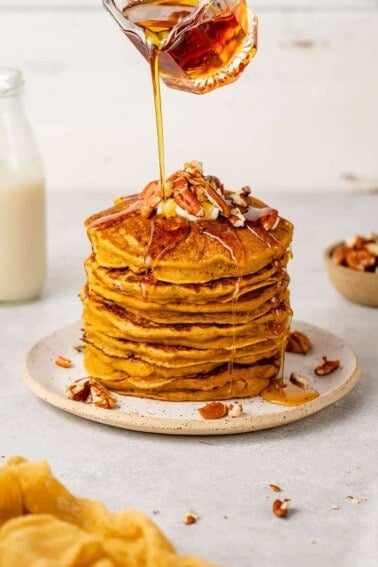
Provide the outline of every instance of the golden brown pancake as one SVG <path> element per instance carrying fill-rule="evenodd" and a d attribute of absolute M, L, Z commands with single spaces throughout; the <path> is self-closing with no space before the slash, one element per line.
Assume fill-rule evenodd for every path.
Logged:
<path fill-rule="evenodd" d="M 217 178 L 203 175 L 198 165 L 191 163 L 167 180 L 168 194 L 163 202 L 159 184 L 151 182 L 140 195 L 119 199 L 114 207 L 91 216 L 85 223 L 93 251 L 85 263 L 87 281 L 82 291 L 84 339 L 86 343 L 84 359 L 86 370 L 104 385 L 123 394 L 169 400 L 206 400 L 253 396 L 259 394 L 278 373 L 284 341 L 291 317 L 288 287 L 289 280 L 286 270 L 293 227 L 289 221 L 279 217 L 277 212 L 251 196 L 248 187 L 235 192 L 225 190 Z"/>
<path fill-rule="evenodd" d="M 230 359 L 230 355 L 232 348 L 228 344 L 226 348 L 212 349 L 197 349 L 175 345 L 165 345 L 142 342 L 135 342 L 128 340 L 115 338 L 106 333 L 103 333 L 88 323 L 86 325 L 85 342 L 94 345 L 100 350 L 111 356 L 124 358 L 133 357 L 143 360 L 152 364 L 177 368 L 181 366 L 194 366 L 198 363 L 203 361 L 216 362 L 220 364 L 227 363 Z M 281 347 L 281 336 L 274 339 L 262 340 L 253 344 L 238 348 L 233 360 L 236 362 L 247 363 L 252 361 L 250 359 L 260 353 L 260 358 L 266 357 L 267 353 L 280 351 Z"/>
<path fill-rule="evenodd" d="M 228 302 L 247 293 L 275 282 L 286 266 L 287 258 L 276 261 L 258 272 L 246 275 L 242 278 L 224 278 L 201 284 L 174 284 L 161 281 L 154 278 L 152 271 L 137 273 L 133 272 L 129 269 L 110 269 L 102 266 L 97 262 L 94 253 L 84 263 L 88 280 L 91 284 L 95 281 L 105 289 L 112 290 L 118 290 L 143 301 L 152 297 L 161 304 L 168 304 L 172 302 L 192 303 L 197 306 L 203 303 Z"/>
<path fill-rule="evenodd" d="M 137 273 L 146 273 L 146 261 L 151 262 L 154 277 L 158 280 L 172 283 L 185 284 L 203 283 L 224 278 L 239 277 L 258 272 L 273 261 L 282 258 L 291 242 L 292 225 L 283 218 L 274 231 L 267 231 L 256 225 L 248 224 L 238 230 L 233 228 L 226 219 L 189 221 L 184 218 L 158 216 L 146 219 L 133 213 L 106 221 L 109 210 L 104 215 L 104 223 L 91 227 L 91 218 L 87 221 L 88 235 L 98 262 L 102 266 L 112 268 L 128 268 Z M 120 211 L 114 206 L 110 211 Z M 251 198 L 251 205 L 257 202 Z"/>

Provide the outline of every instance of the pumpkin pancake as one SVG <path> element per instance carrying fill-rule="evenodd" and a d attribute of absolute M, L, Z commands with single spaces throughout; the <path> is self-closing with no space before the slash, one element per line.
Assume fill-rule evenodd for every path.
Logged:
<path fill-rule="evenodd" d="M 134 341 L 179 345 L 200 349 L 215 348 L 225 348 L 230 345 L 230 339 L 233 338 L 236 347 L 249 345 L 260 341 L 262 337 L 266 339 L 275 338 L 284 332 L 291 310 L 283 303 L 273 307 L 268 313 L 255 320 L 248 323 L 236 324 L 160 324 L 134 316 L 129 312 L 114 304 L 99 302 L 90 297 L 84 302 L 83 320 L 84 324 L 89 323 L 98 329 L 116 338 L 127 337 Z"/>
<path fill-rule="evenodd" d="M 247 275 L 242 278 L 224 278 L 201 284 L 189 284 L 177 285 L 160 281 L 154 278 L 152 271 L 145 273 L 137 274 L 128 269 L 110 269 L 102 266 L 96 261 L 96 257 L 92 254 L 85 262 L 85 268 L 88 282 L 91 286 L 95 283 L 108 290 L 118 290 L 143 301 L 150 298 L 162 304 L 168 304 L 174 302 L 192 303 L 196 306 L 209 303 L 214 305 L 218 302 L 230 302 L 249 292 L 276 282 L 285 268 L 287 262 L 287 258 L 275 262 L 265 267 L 257 273 Z"/>
<path fill-rule="evenodd" d="M 153 322 L 164 324 L 181 323 L 233 323 L 233 318 L 236 312 L 239 323 L 251 321 L 271 309 L 273 303 L 279 303 L 287 297 L 287 275 L 279 283 L 279 288 L 274 284 L 245 295 L 237 301 L 228 303 L 204 304 L 199 305 L 180 303 L 161 304 L 146 300 L 142 301 L 117 291 L 105 290 L 93 283 L 86 291 L 87 296 L 91 296 L 94 300 L 118 305 L 131 314 L 141 318 L 145 318 Z"/>
<path fill-rule="evenodd" d="M 243 366 L 235 365 L 231 376 L 227 364 L 205 374 L 198 374 L 186 377 L 156 377 L 144 378 L 132 376 L 121 370 L 117 370 L 104 356 L 102 360 L 90 346 L 91 355 L 87 363 L 88 372 L 95 376 L 100 373 L 102 384 L 125 395 L 180 401 L 184 399 L 190 400 L 228 399 L 232 397 L 242 397 L 257 395 L 268 385 L 270 379 L 276 376 L 279 366 L 279 355 L 269 360 L 264 359 L 261 363 Z"/>
<path fill-rule="evenodd" d="M 257 272 L 284 255 L 292 237 L 292 225 L 282 218 L 275 230 L 268 231 L 247 221 L 246 226 L 235 230 L 225 218 L 192 222 L 179 217 L 165 217 L 161 215 L 146 219 L 133 213 L 112 217 L 119 208 L 115 207 L 103 215 L 104 223 L 93 225 L 91 219 L 87 220 L 88 235 L 98 262 L 103 266 L 111 268 L 128 268 L 137 273 L 146 273 L 146 262 L 153 266 L 152 271 L 155 278 L 162 281 L 179 284 L 203 283 L 222 278 L 240 277 Z M 252 207 L 260 202 L 250 198 L 249 203 Z"/>
<path fill-rule="evenodd" d="M 232 348 L 229 344 L 225 349 L 197 349 L 175 345 L 165 345 L 142 342 L 135 342 L 128 340 L 115 338 L 105 333 L 101 332 L 90 324 L 86 325 L 85 342 L 94 345 L 100 350 L 111 356 L 127 358 L 133 356 L 152 364 L 157 364 L 161 366 L 174 367 L 194 365 L 202 361 L 225 363 L 229 361 Z M 235 354 L 235 363 L 240 360 L 249 362 L 248 357 L 254 357 L 257 353 L 261 353 L 260 357 L 267 356 L 268 352 L 277 352 L 281 349 L 282 337 L 277 337 L 276 339 L 264 340 L 239 348 Z"/>

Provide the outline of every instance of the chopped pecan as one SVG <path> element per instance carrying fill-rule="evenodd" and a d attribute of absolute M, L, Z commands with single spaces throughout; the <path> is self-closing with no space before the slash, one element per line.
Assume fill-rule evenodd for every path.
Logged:
<path fill-rule="evenodd" d="M 142 202 L 140 209 L 140 213 L 143 218 L 149 218 L 156 209 L 162 198 L 162 192 L 159 181 L 150 181 L 144 189 L 140 194 L 140 198 Z"/>
<path fill-rule="evenodd" d="M 60 367 L 65 368 L 71 368 L 72 366 L 72 361 L 62 356 L 58 356 L 55 360 L 55 364 Z"/>
<path fill-rule="evenodd" d="M 103 386 L 96 381 L 89 377 L 85 377 L 75 381 L 66 387 L 66 397 L 71 400 L 84 402 L 88 403 L 92 403 L 98 407 L 109 409 L 114 409 L 117 405 L 117 401 L 107 388 Z"/>
<path fill-rule="evenodd" d="M 347 266 L 355 270 L 361 271 L 365 271 L 374 266 L 376 261 L 375 256 L 365 249 L 357 249 L 359 250 L 352 249 L 347 252 L 346 257 L 346 262 Z"/>
<path fill-rule="evenodd" d="M 204 210 L 195 192 L 192 187 L 190 187 L 186 176 L 178 172 L 169 178 L 173 181 L 173 198 L 178 206 L 186 211 L 190 214 L 194 216 L 200 217 L 204 216 Z"/>
<path fill-rule="evenodd" d="M 131 213 L 138 211 L 143 218 L 149 218 L 154 214 L 163 214 L 184 216 L 193 221 L 204 218 L 208 220 L 214 220 L 220 215 L 229 219 L 231 224 L 236 228 L 245 226 L 245 221 L 257 222 L 267 231 L 274 230 L 280 221 L 277 210 L 269 207 L 253 207 L 249 196 L 251 192 L 250 187 L 246 186 L 237 191 L 226 190 L 221 182 L 217 177 L 203 174 L 202 162 L 192 161 L 185 164 L 183 170 L 175 171 L 164 183 L 164 189 L 165 207 L 162 201 L 163 195 L 161 184 L 158 180 L 150 182 L 140 194 L 129 203 L 126 197 L 116 201 L 116 207 L 128 206 L 99 220 L 95 219 L 90 225 L 91 227 L 109 220 L 118 219 Z"/>
<path fill-rule="evenodd" d="M 198 514 L 192 511 L 190 511 L 185 517 L 183 521 L 184 524 L 187 525 L 191 525 L 197 522 L 198 518 L 199 518 Z"/>
<path fill-rule="evenodd" d="M 303 389 L 306 389 L 309 385 L 310 382 L 308 378 L 298 373 L 294 372 L 290 374 L 290 382 L 299 387 Z"/>
<path fill-rule="evenodd" d="M 211 175 L 206 175 L 208 176 L 204 176 L 205 181 L 210 185 L 210 187 L 216 190 L 220 191 L 220 195 L 225 195 L 225 192 L 224 187 L 222 183 L 218 177 Z"/>
<path fill-rule="evenodd" d="M 90 387 L 92 398 L 92 402 L 98 407 L 109 409 L 113 409 L 118 405 L 116 400 L 109 391 L 109 390 L 100 384 L 96 383 L 91 383 Z"/>
<path fill-rule="evenodd" d="M 220 210 L 223 215 L 227 218 L 231 216 L 231 210 L 223 197 L 214 189 L 209 185 L 205 189 L 205 193 L 209 201 Z"/>
<path fill-rule="evenodd" d="M 340 244 L 333 249 L 331 255 L 332 259 L 335 263 L 339 265 L 343 265 L 346 261 L 346 257 L 349 250 L 348 246 L 344 244 Z"/>
<path fill-rule="evenodd" d="M 369 242 L 366 244 L 366 248 L 368 252 L 376 257 L 378 257 L 378 239 L 377 241 Z"/>
<path fill-rule="evenodd" d="M 285 499 L 281 501 L 280 499 L 276 499 L 273 503 L 273 507 L 272 508 L 273 512 L 277 517 L 282 518 L 286 517 L 287 516 L 290 503 L 290 499 Z"/>
<path fill-rule="evenodd" d="M 232 403 L 227 406 L 227 415 L 230 417 L 235 418 L 240 416 L 243 412 L 243 408 L 241 404 L 240 403 L 236 403 L 232 404 Z"/>
<path fill-rule="evenodd" d="M 352 237 L 348 237 L 344 242 L 336 246 L 331 253 L 331 257 L 337 264 L 345 266 L 358 271 L 365 271 L 374 272 L 378 267 L 378 236 L 373 233 L 365 237 L 358 235 Z"/>
<path fill-rule="evenodd" d="M 86 402 L 91 395 L 90 382 L 89 378 L 85 377 L 74 381 L 73 383 L 66 387 L 66 398 L 76 401 Z"/>
<path fill-rule="evenodd" d="M 242 227 L 245 225 L 245 221 L 246 221 L 245 217 L 241 212 L 239 208 L 236 207 L 231 209 L 231 214 L 228 218 L 228 221 L 236 228 Z"/>
<path fill-rule="evenodd" d="M 184 170 L 190 175 L 196 176 L 198 175 L 202 176 L 203 174 L 203 165 L 201 161 L 195 160 L 190 161 L 184 164 Z"/>
<path fill-rule="evenodd" d="M 345 241 L 346 244 L 349 248 L 353 248 L 357 250 L 360 249 L 364 248 L 366 242 L 365 238 L 359 235 L 355 235 L 351 237 L 348 237 Z"/>
<path fill-rule="evenodd" d="M 198 411 L 203 418 L 208 420 L 219 419 L 227 415 L 228 411 L 227 405 L 221 402 L 217 401 L 213 401 L 208 403 L 204 406 L 198 409 Z"/>
<path fill-rule="evenodd" d="M 273 484 L 269 484 L 269 486 L 273 492 L 281 492 L 281 488 L 277 485 Z"/>
<path fill-rule="evenodd" d="M 307 354 L 312 348 L 311 342 L 307 336 L 303 333 L 299 331 L 291 331 L 289 335 L 286 346 L 286 351 L 289 352 L 299 354 Z"/>
<path fill-rule="evenodd" d="M 279 222 L 278 210 L 276 209 L 270 209 L 270 211 L 266 214 L 262 216 L 260 220 L 261 224 L 266 231 L 268 231 L 272 230 L 276 228 Z"/>
<path fill-rule="evenodd" d="M 314 372 L 319 376 L 323 376 L 328 375 L 335 371 L 340 365 L 340 361 L 339 359 L 333 360 L 328 360 L 326 356 L 322 356 L 322 361 L 319 365 L 315 367 Z"/>
<path fill-rule="evenodd" d="M 232 192 L 231 191 L 227 192 L 226 193 L 226 197 L 231 200 L 232 203 L 243 208 L 248 207 L 249 202 L 248 198 L 251 192 L 251 190 L 249 186 L 245 186 L 238 191 Z"/>

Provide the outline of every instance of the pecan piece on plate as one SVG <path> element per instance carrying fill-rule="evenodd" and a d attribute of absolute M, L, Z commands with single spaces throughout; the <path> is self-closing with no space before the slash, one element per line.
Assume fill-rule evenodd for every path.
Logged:
<path fill-rule="evenodd" d="M 98 383 L 92 383 L 90 387 L 92 399 L 92 403 L 98 407 L 109 409 L 114 409 L 117 405 L 117 401 L 107 388 Z"/>
<path fill-rule="evenodd" d="M 72 366 L 72 361 L 62 356 L 58 356 L 55 360 L 55 364 L 60 367 L 65 368 L 71 368 Z"/>
<path fill-rule="evenodd" d="M 340 365 L 340 361 L 339 359 L 333 360 L 328 360 L 326 356 L 322 356 L 322 362 L 318 365 L 315 367 L 314 371 L 316 375 L 321 376 L 329 375 L 337 369 L 338 369 Z"/>
<path fill-rule="evenodd" d="M 307 386 L 308 388 L 310 382 L 308 378 L 298 373 L 294 372 L 292 372 L 290 376 L 290 382 L 295 385 L 303 389 L 307 389 Z"/>
<path fill-rule="evenodd" d="M 66 397 L 74 401 L 79 401 L 83 402 L 87 401 L 91 394 L 90 389 L 90 380 L 86 377 L 74 381 L 74 382 L 66 387 Z"/>
<path fill-rule="evenodd" d="M 312 348 L 311 342 L 307 336 L 303 333 L 299 331 L 292 331 L 289 335 L 286 346 L 286 351 L 289 352 L 299 354 L 307 354 Z"/>
<path fill-rule="evenodd" d="M 117 402 L 115 398 L 108 389 L 89 377 L 85 377 L 75 381 L 66 387 L 66 397 L 71 400 L 89 403 L 92 403 L 98 407 L 108 409 L 112 409 L 117 406 Z"/>
<path fill-rule="evenodd" d="M 240 416 L 243 412 L 243 408 L 241 404 L 239 403 L 232 403 L 227 406 L 227 415 L 230 417 L 235 418 Z"/>
<path fill-rule="evenodd" d="M 198 409 L 198 411 L 203 418 L 208 420 L 219 419 L 227 415 L 228 411 L 227 405 L 221 402 L 217 401 L 213 401 L 208 403 L 204 406 Z"/>

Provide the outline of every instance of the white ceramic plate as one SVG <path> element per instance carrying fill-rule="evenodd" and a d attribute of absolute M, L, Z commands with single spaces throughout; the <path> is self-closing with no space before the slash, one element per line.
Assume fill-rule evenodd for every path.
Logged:
<path fill-rule="evenodd" d="M 324 330 L 306 323 L 293 321 L 291 330 L 299 330 L 305 333 L 313 343 L 313 350 L 306 356 L 288 353 L 285 359 L 285 376 L 294 371 L 311 378 L 311 386 L 319 391 L 320 397 L 298 407 L 285 407 L 266 402 L 259 397 L 240 400 L 243 406 L 243 414 L 236 418 L 224 418 L 217 420 L 203 420 L 196 410 L 207 402 L 167 402 L 117 395 L 119 408 L 110 410 L 99 408 L 93 405 L 66 399 L 65 388 L 71 381 L 86 375 L 82 363 L 82 354 L 75 351 L 74 346 L 80 344 L 81 328 L 79 321 L 56 331 L 38 342 L 27 352 L 23 366 L 23 373 L 26 384 L 41 399 L 58 408 L 86 419 L 125 429 L 168 434 L 193 435 L 208 435 L 241 433 L 279 426 L 305 417 L 331 404 L 349 392 L 358 380 L 360 373 L 358 361 L 350 347 L 340 338 Z M 330 359 L 340 359 L 341 363 L 340 368 L 327 377 L 316 377 L 313 370 L 324 354 Z M 71 359 L 74 365 L 68 369 L 58 367 L 54 362 L 58 355 Z"/>

